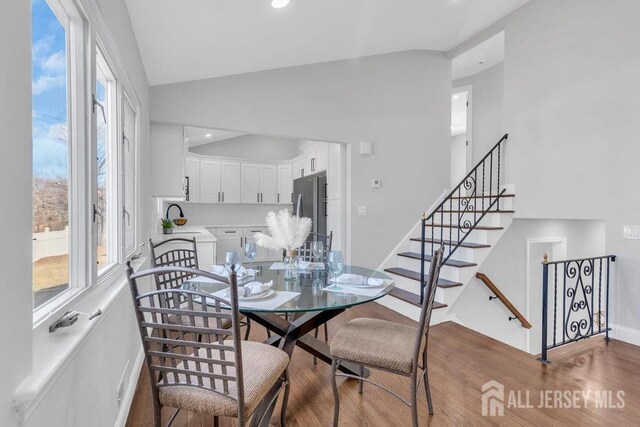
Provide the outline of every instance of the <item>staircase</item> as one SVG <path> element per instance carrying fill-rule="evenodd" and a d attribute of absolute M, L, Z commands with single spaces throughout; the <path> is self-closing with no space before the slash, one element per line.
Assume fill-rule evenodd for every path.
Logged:
<path fill-rule="evenodd" d="M 440 199 L 429 212 L 425 213 L 404 242 L 399 245 L 391 256 L 383 263 L 382 268 L 396 280 L 396 286 L 390 294 L 393 298 L 387 298 L 381 303 L 406 314 L 417 314 L 424 295 L 424 285 L 428 280 L 429 264 L 436 249 L 443 245 L 444 253 L 432 319 L 432 324 L 451 319 L 448 309 L 460 294 L 463 288 L 476 274 L 480 266 L 511 223 L 513 214 L 514 190 L 502 185 L 503 171 L 502 153 L 508 137 L 506 133 L 497 143 L 454 189 Z"/>

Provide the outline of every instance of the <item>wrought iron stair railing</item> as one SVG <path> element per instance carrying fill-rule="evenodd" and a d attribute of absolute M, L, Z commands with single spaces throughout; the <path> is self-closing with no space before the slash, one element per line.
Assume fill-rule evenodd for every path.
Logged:
<path fill-rule="evenodd" d="M 429 213 L 422 216 L 421 233 L 421 261 L 420 277 L 421 281 L 420 302 L 424 300 L 425 270 L 424 261 L 426 255 L 433 255 L 437 244 L 442 245 L 444 250 L 442 264 L 446 263 L 474 229 L 476 229 L 483 218 L 492 211 L 499 212 L 500 204 L 500 199 L 506 190 L 501 188 L 501 180 L 503 165 L 501 152 L 508 138 L 506 133 L 492 148 L 445 198 L 438 206 Z M 430 232 L 425 231 L 429 226 Z"/>
<path fill-rule="evenodd" d="M 597 335 L 604 333 L 607 341 L 609 340 L 609 320 L 611 263 L 616 261 L 616 255 L 609 255 L 597 257 L 556 261 L 547 261 L 546 253 L 543 262 L 542 305 L 542 340 L 540 362 L 549 363 L 548 350 Z"/>

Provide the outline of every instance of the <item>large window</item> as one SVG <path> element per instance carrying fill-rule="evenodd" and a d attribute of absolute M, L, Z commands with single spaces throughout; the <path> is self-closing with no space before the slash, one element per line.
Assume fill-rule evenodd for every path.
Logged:
<path fill-rule="evenodd" d="M 32 132 L 33 136 L 33 279 L 34 307 L 38 307 L 69 287 L 70 215 L 70 148 L 69 115 L 68 34 L 66 22 L 58 18 L 45 0 L 33 0 L 32 28 L 33 96 Z"/>
<path fill-rule="evenodd" d="M 83 289 L 106 280 L 117 265 L 134 252 L 136 247 L 137 130 L 137 105 L 124 90 L 125 85 L 118 80 L 118 64 L 110 60 L 107 47 L 100 43 L 101 36 L 73 0 L 32 0 L 33 123 L 33 285 L 35 318 L 42 318 Z"/>

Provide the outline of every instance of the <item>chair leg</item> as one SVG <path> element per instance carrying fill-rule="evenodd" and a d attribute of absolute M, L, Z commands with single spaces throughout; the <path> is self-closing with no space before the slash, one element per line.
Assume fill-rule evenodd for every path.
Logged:
<path fill-rule="evenodd" d="M 363 391 L 364 381 L 361 379 L 359 381 L 359 394 L 363 394 Z M 359 374 L 361 378 L 365 378 L 364 377 L 364 365 L 360 365 L 360 369 Z"/>
<path fill-rule="evenodd" d="M 219 427 L 219 418 L 218 416 L 214 416 L 214 421 L 213 423 L 214 427 Z"/>
<path fill-rule="evenodd" d="M 327 323 L 325 323 L 323 324 L 324 330 L 324 336 L 325 342 L 328 342 L 328 327 Z"/>
<path fill-rule="evenodd" d="M 161 407 L 158 403 L 154 402 L 154 426 L 157 427 L 161 427 L 162 423 L 161 422 Z"/>
<path fill-rule="evenodd" d="M 286 426 L 286 412 L 288 400 L 290 389 L 290 381 L 288 367 L 286 371 L 285 369 L 285 380 L 286 382 L 281 411 L 281 426 L 284 427 Z"/>
<path fill-rule="evenodd" d="M 418 427 L 417 401 L 417 373 L 413 372 L 411 379 L 411 403 L 412 425 L 414 427 Z"/>
<path fill-rule="evenodd" d="M 314 331 L 314 337 L 317 338 L 318 338 L 318 329 L 320 328 L 316 328 Z M 317 365 L 317 357 L 315 356 L 313 356 L 313 361 L 314 365 Z"/>
<path fill-rule="evenodd" d="M 249 338 L 251 327 L 251 320 L 248 318 L 246 318 L 246 327 L 245 336 L 245 340 L 246 342 Z"/>
<path fill-rule="evenodd" d="M 269 329 L 268 328 L 264 328 L 266 329 L 267 337 L 270 338 L 271 338 L 271 333 Z"/>
<path fill-rule="evenodd" d="M 427 366 L 427 353 L 426 348 L 423 354 L 423 368 L 425 372 L 424 375 L 424 382 L 429 414 L 432 415 L 434 414 L 433 409 L 432 400 L 430 391 L 429 376 Z"/>
<path fill-rule="evenodd" d="M 332 383 L 332 387 L 334 395 L 334 415 L 333 426 L 336 427 L 338 426 L 339 414 L 340 405 L 338 388 L 337 386 L 336 373 L 339 366 L 339 362 L 337 359 L 333 359 L 331 373 Z"/>

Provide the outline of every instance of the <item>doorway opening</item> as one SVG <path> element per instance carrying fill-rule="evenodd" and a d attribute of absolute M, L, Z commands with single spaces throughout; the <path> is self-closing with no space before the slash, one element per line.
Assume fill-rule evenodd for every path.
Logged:
<path fill-rule="evenodd" d="M 472 90 L 471 86 L 452 89 L 451 110 L 451 186 L 454 187 L 462 180 L 470 169 L 472 157 L 471 152 L 471 102 Z"/>

